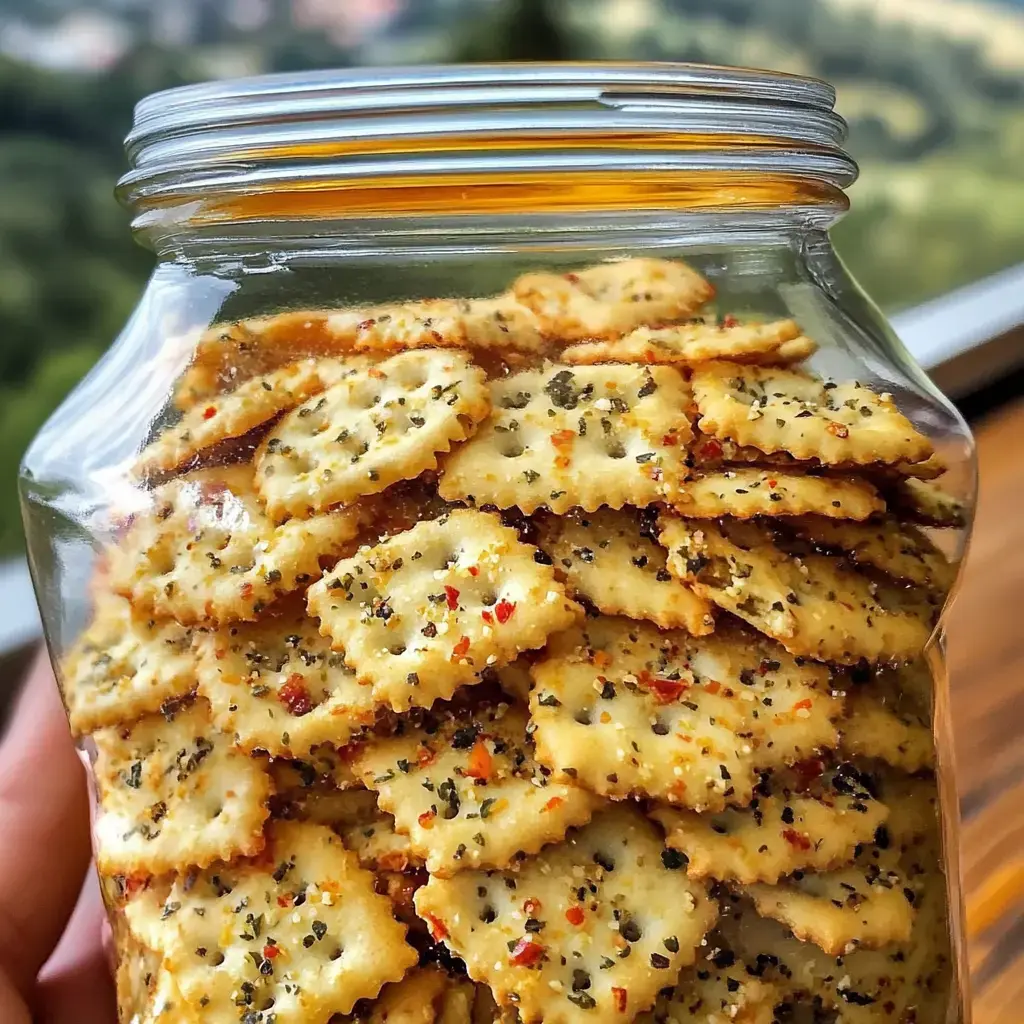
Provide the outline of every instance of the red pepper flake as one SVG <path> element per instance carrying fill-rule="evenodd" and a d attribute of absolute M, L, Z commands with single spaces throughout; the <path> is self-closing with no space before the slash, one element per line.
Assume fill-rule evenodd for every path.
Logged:
<path fill-rule="evenodd" d="M 444 588 L 448 610 L 457 610 L 458 606 L 458 602 L 460 594 L 459 590 L 449 585 L 445 585 Z"/>
<path fill-rule="evenodd" d="M 367 371 L 368 376 L 375 379 L 387 379 L 387 374 L 376 367 L 370 367 Z"/>
<path fill-rule="evenodd" d="M 515 611 L 516 607 L 516 603 L 510 602 L 502 598 L 495 607 L 495 615 L 499 624 L 503 624 L 507 623 Z"/>
<path fill-rule="evenodd" d="M 294 902 L 293 894 L 289 893 L 277 895 L 277 903 L 280 908 L 287 908 L 293 906 Z"/>
<path fill-rule="evenodd" d="M 627 989 L 619 987 L 612 987 L 611 991 L 613 997 L 615 1010 L 620 1013 L 626 1013 L 627 1005 L 628 994 Z"/>
<path fill-rule="evenodd" d="M 805 851 L 810 849 L 812 844 L 809 838 L 805 835 L 793 829 L 785 829 L 782 833 L 783 838 L 791 845 L 798 850 Z"/>
<path fill-rule="evenodd" d="M 665 434 L 662 439 L 662 445 L 667 446 L 676 446 L 679 442 L 679 437 L 677 431 L 672 431 L 672 432 Z"/>
<path fill-rule="evenodd" d="M 770 489 L 773 489 L 777 487 L 778 483 L 777 479 L 769 479 L 767 482 Z"/>
<path fill-rule="evenodd" d="M 572 444 L 577 435 L 572 429 L 563 429 L 550 434 L 551 443 L 557 448 L 564 447 Z"/>
<path fill-rule="evenodd" d="M 570 283 L 575 284 L 579 283 L 580 277 L 575 273 L 566 273 L 564 276 L 566 280 Z"/>
<path fill-rule="evenodd" d="M 466 775 L 479 781 L 488 781 L 493 773 L 493 759 L 484 740 L 480 737 L 475 743 L 471 751 L 465 773 Z"/>
<path fill-rule="evenodd" d="M 300 674 L 294 672 L 286 681 L 278 693 L 278 699 L 286 706 L 290 713 L 298 717 L 308 714 L 313 710 L 311 697 Z"/>
<path fill-rule="evenodd" d="M 531 917 L 536 917 L 542 909 L 542 904 L 540 900 L 533 897 L 529 897 L 524 901 L 522 909 L 524 913 Z"/>
<path fill-rule="evenodd" d="M 433 340 L 440 345 L 443 345 L 444 339 L 440 332 L 436 330 L 431 330 L 430 333 Z"/>
<path fill-rule="evenodd" d="M 418 815 L 418 824 L 423 828 L 428 830 L 432 828 L 436 815 L 434 811 L 429 810 Z"/>
<path fill-rule="evenodd" d="M 568 922 L 574 926 L 579 926 L 583 924 L 585 919 L 585 914 L 583 909 L 578 906 L 570 906 L 565 912 L 565 917 Z"/>
<path fill-rule="evenodd" d="M 798 790 L 805 791 L 813 782 L 824 774 L 825 766 L 823 760 L 816 758 L 809 758 L 796 763 L 791 767 L 791 771 L 798 777 Z"/>
<path fill-rule="evenodd" d="M 796 711 L 804 709 L 809 709 L 813 706 L 811 698 L 806 698 L 799 701 L 793 706 L 793 710 Z"/>
<path fill-rule="evenodd" d="M 216 407 L 211 405 L 206 408 L 203 413 L 203 419 L 208 420 L 214 417 L 217 413 Z"/>
<path fill-rule="evenodd" d="M 668 704 L 676 701 L 688 686 L 681 681 L 653 677 L 647 680 L 642 680 L 648 687 L 658 704 Z"/>
<path fill-rule="evenodd" d="M 240 590 L 241 595 L 243 598 L 247 598 L 251 595 L 253 590 L 253 586 L 251 582 L 246 582 L 241 585 Z"/>
<path fill-rule="evenodd" d="M 426 921 L 432 938 L 435 942 L 440 941 L 448 937 L 449 933 L 444 923 L 430 913 L 425 913 L 421 915 Z"/>
<path fill-rule="evenodd" d="M 462 635 L 453 648 L 452 659 L 456 660 L 462 657 L 468 652 L 470 645 L 470 640 L 468 636 Z"/>
<path fill-rule="evenodd" d="M 511 965 L 528 967 L 535 965 L 543 958 L 545 950 L 544 946 L 525 936 L 518 941 L 509 958 Z"/>
<path fill-rule="evenodd" d="M 714 439 L 709 439 L 700 445 L 698 449 L 698 457 L 703 461 L 709 461 L 716 460 L 722 457 L 723 451 L 721 443 Z"/>
<path fill-rule="evenodd" d="M 421 745 L 417 751 L 417 762 L 420 767 L 424 767 L 433 763 L 436 759 L 436 753 L 428 747 Z"/>
<path fill-rule="evenodd" d="M 133 875 L 125 878 L 123 884 L 123 893 L 125 898 L 129 899 L 137 893 L 146 887 L 148 879 L 143 875 Z"/>
<path fill-rule="evenodd" d="M 571 463 L 571 459 L 567 456 L 563 455 L 559 455 L 554 459 L 556 468 L 561 469 L 567 469 Z"/>
<path fill-rule="evenodd" d="M 705 688 L 708 693 L 714 695 L 720 692 L 722 685 L 718 680 L 711 680 L 706 684 Z"/>
<path fill-rule="evenodd" d="M 375 326 L 377 321 L 371 318 L 363 321 L 358 324 L 357 329 L 361 331 L 367 330 Z"/>
<path fill-rule="evenodd" d="M 826 426 L 825 430 L 837 438 L 844 439 L 849 437 L 849 431 L 846 425 L 833 421 L 829 421 Z"/>
<path fill-rule="evenodd" d="M 476 577 L 479 575 L 479 568 L 476 566 L 471 566 L 467 568 L 471 576 Z"/>
<path fill-rule="evenodd" d="M 559 796 L 553 796 L 545 804 L 543 808 L 544 811 L 551 811 L 565 803 L 564 798 Z"/>
<path fill-rule="evenodd" d="M 724 328 L 733 328 L 739 325 L 739 322 L 735 316 L 731 315 L 726 315 L 721 323 Z"/>
<path fill-rule="evenodd" d="M 337 748 L 337 754 L 342 762 L 349 763 L 357 758 L 361 753 L 365 745 L 363 741 L 353 741 Z"/>
<path fill-rule="evenodd" d="M 280 953 L 280 949 L 275 945 L 268 944 L 263 947 L 262 954 L 264 959 L 271 960 L 276 958 Z"/>
<path fill-rule="evenodd" d="M 484 621 L 489 624 L 493 624 L 494 620 L 493 614 L 488 610 L 484 610 L 481 612 L 481 616 Z"/>

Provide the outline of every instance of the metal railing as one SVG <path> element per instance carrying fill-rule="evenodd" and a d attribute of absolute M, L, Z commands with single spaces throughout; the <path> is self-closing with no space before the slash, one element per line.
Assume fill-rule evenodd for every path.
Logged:
<path fill-rule="evenodd" d="M 911 352 L 946 394 L 956 401 L 1024 367 L 1024 263 L 1014 267 L 895 316 L 892 324 Z M 40 636 L 41 628 L 28 570 L 23 558 L 0 563 L 0 658 L 35 641 Z"/>

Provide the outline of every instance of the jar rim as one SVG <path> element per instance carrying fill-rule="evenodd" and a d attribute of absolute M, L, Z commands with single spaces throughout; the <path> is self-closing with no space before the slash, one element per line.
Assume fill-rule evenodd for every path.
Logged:
<path fill-rule="evenodd" d="M 841 191 L 855 180 L 858 168 L 843 150 L 847 125 L 834 110 L 835 90 L 824 81 L 779 72 L 686 63 L 597 63 L 456 65 L 286 73 L 189 85 L 156 93 L 139 102 L 126 144 L 131 170 L 119 182 L 118 195 L 125 204 L 136 209 L 189 201 L 216 192 L 222 195 L 291 187 L 308 188 L 312 180 L 359 182 L 377 174 L 437 176 L 476 168 L 482 176 L 500 174 L 509 164 L 557 167 L 552 173 L 593 173 L 610 167 L 617 171 L 757 172 L 813 180 Z"/>

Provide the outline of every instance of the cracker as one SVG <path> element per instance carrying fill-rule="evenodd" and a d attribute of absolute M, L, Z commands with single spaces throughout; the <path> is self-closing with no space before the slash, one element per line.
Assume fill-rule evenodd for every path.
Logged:
<path fill-rule="evenodd" d="M 938 484 L 930 481 L 909 477 L 895 483 L 887 494 L 893 508 L 916 523 L 937 528 L 964 528 L 968 520 L 967 508 L 961 500 L 951 495 Z"/>
<path fill-rule="evenodd" d="M 669 551 L 668 570 L 694 587 L 695 591 L 779 641 L 791 654 L 844 664 L 855 664 L 861 660 L 898 662 L 911 660 L 921 653 L 931 634 L 934 609 L 907 591 L 869 579 L 847 566 L 843 560 L 818 554 L 787 554 L 764 525 L 734 520 L 696 520 L 662 516 L 660 541 Z"/>
<path fill-rule="evenodd" d="M 364 1010 L 357 1008 L 357 1013 L 338 1021 L 337 1024 L 470 1024 L 470 1015 L 475 997 L 475 985 L 463 978 L 454 978 L 435 966 L 412 968 L 401 981 L 384 987 L 377 999 Z"/>
<path fill-rule="evenodd" d="M 71 648 L 59 666 L 63 692 L 73 733 L 80 735 L 104 727 L 129 723 L 158 710 L 164 703 L 186 696 L 195 686 L 194 665 L 191 650 L 192 632 L 174 621 L 156 620 L 132 612 L 128 600 L 107 592 L 98 599 L 93 620 Z"/>
<path fill-rule="evenodd" d="M 593 338 L 616 338 L 640 326 L 662 324 L 690 316 L 714 295 L 714 290 L 708 281 L 682 261 L 646 258 L 634 258 L 603 264 L 567 274 L 543 273 L 526 274 L 514 281 L 511 294 L 536 314 L 545 335 L 567 342 Z"/>
<path fill-rule="evenodd" d="M 278 801 L 298 805 L 317 802 L 321 795 L 360 786 L 359 782 L 351 768 L 351 760 L 359 743 L 354 743 L 337 750 L 326 744 L 314 748 L 302 759 L 274 758 L 269 767 Z"/>
<path fill-rule="evenodd" d="M 915 894 L 900 869 L 899 851 L 870 845 L 863 848 L 852 865 L 838 870 L 822 873 L 799 873 L 774 885 L 758 884 L 743 887 L 742 891 L 751 898 L 759 914 L 785 924 L 800 941 L 813 942 L 826 953 L 836 956 L 861 948 L 877 949 L 894 942 L 903 943 L 909 941 L 913 927 Z"/>
<path fill-rule="evenodd" d="M 849 756 L 876 758 L 904 771 L 912 773 L 934 766 L 935 752 L 930 717 L 927 711 L 901 693 L 898 686 L 883 679 L 877 679 L 871 683 L 852 687 L 847 698 L 846 715 L 839 725 L 842 750 Z"/>
<path fill-rule="evenodd" d="M 600 617 L 551 640 L 544 659 L 535 664 L 531 710 L 538 760 L 599 794 L 619 799 L 640 794 L 702 810 L 750 800 L 757 768 L 780 765 L 811 756 L 820 747 L 836 743 L 833 721 L 841 712 L 841 703 L 830 694 L 827 673 L 817 666 L 799 666 L 778 647 L 736 630 L 722 630 L 701 639 L 624 619 Z"/>
<path fill-rule="evenodd" d="M 437 299 L 395 304 L 369 309 L 334 312 L 328 319 L 329 329 L 360 352 L 390 352 L 423 348 L 459 348 L 536 353 L 546 347 L 538 319 L 530 309 L 508 294 L 489 298 L 465 299 Z"/>
<path fill-rule="evenodd" d="M 668 845 L 686 856 L 690 876 L 697 879 L 712 878 L 750 884 L 758 882 L 772 883 L 793 872 L 811 870 L 826 871 L 853 860 L 858 844 L 871 842 L 889 814 L 887 806 L 873 798 L 864 778 L 846 768 L 807 791 L 769 782 L 748 807 L 727 809 L 714 814 L 697 814 L 692 811 L 659 806 L 650 813 L 666 830 Z"/>
<path fill-rule="evenodd" d="M 611 362 L 694 365 L 708 360 L 725 359 L 743 361 L 749 358 L 768 357 L 783 345 L 799 337 L 799 328 L 791 319 L 772 323 L 725 326 L 697 322 L 656 329 L 641 327 L 624 336 L 608 341 L 596 341 L 571 346 L 563 350 L 559 357 L 562 362 L 572 365 L 588 365 Z"/>
<path fill-rule="evenodd" d="M 782 341 L 777 348 L 761 356 L 737 361 L 753 362 L 763 365 L 788 366 L 810 359 L 820 348 L 816 342 L 805 336 L 799 336 L 794 338 Z"/>
<path fill-rule="evenodd" d="M 443 498 L 506 508 L 516 506 L 529 514 L 544 505 L 560 514 L 577 505 L 591 511 L 605 504 L 616 509 L 626 504 L 643 507 L 671 492 L 685 474 L 684 457 L 691 430 L 686 414 L 689 398 L 686 384 L 675 368 L 613 365 L 575 368 L 549 364 L 544 369 L 525 371 L 490 383 L 493 412 L 472 440 L 452 453 L 445 461 L 439 489 Z"/>
<path fill-rule="evenodd" d="M 578 512 L 558 517 L 546 517 L 539 522 L 539 544 L 552 558 L 556 570 L 564 574 L 571 590 L 604 612 L 649 620 L 664 628 L 684 628 L 696 636 L 713 632 L 712 605 L 667 571 L 665 550 L 646 536 L 641 514 L 631 509 L 617 510 L 602 508 L 592 512 Z"/>
<path fill-rule="evenodd" d="M 681 968 L 693 963 L 702 939 L 715 920 L 717 908 L 700 885 L 690 882 L 684 872 L 671 867 L 657 832 L 636 810 L 620 807 L 600 812 L 587 827 L 523 863 L 517 871 L 467 871 L 446 880 L 434 878 L 416 894 L 416 911 L 428 922 L 434 935 L 465 960 L 470 977 L 489 985 L 500 1004 L 515 1003 L 525 1024 L 570 1024 L 595 1020 L 627 1019 L 653 1005 L 659 990 L 676 982 Z"/>
<path fill-rule="evenodd" d="M 877 569 L 899 581 L 924 586 L 942 593 L 949 591 L 955 576 L 955 568 L 921 530 L 892 517 L 865 523 L 838 522 L 816 515 L 807 515 L 788 521 L 786 526 L 824 552 L 846 556 L 857 563 Z"/>
<path fill-rule="evenodd" d="M 142 612 L 171 617 L 185 625 L 256 619 L 270 602 L 305 585 L 319 574 L 319 557 L 339 554 L 357 534 L 363 518 L 360 509 L 354 508 L 275 526 L 267 517 L 252 487 L 252 467 L 238 466 L 197 472 L 174 480 L 153 492 L 151 507 L 135 515 L 123 538 L 108 549 L 111 586 Z"/>
<path fill-rule="evenodd" d="M 256 485 L 272 517 L 305 516 L 365 495 L 377 494 L 398 481 L 411 479 L 437 467 L 438 456 L 469 436 L 489 412 L 490 402 L 483 371 L 471 364 L 465 353 L 423 351 L 402 353 L 376 365 L 354 370 L 321 394 L 288 413 L 261 443 L 256 455 Z"/>
<path fill-rule="evenodd" d="M 153 990 L 140 1012 L 127 1018 L 130 1024 L 201 1024 L 200 1019 L 185 1003 L 172 974 L 161 966 L 154 975 Z M 125 1005 L 119 997 L 118 1004 L 123 1013 Z"/>
<path fill-rule="evenodd" d="M 524 705 L 528 703 L 532 683 L 532 679 L 530 674 L 531 662 L 524 656 L 496 671 L 495 676 L 496 681 L 503 692 L 519 701 Z"/>
<path fill-rule="evenodd" d="M 782 1001 L 783 990 L 776 984 L 757 978 L 758 967 L 750 968 L 712 935 L 707 942 L 707 951 L 701 951 L 695 966 L 684 969 L 674 987 L 660 992 L 654 1007 L 636 1018 L 636 1024 L 759 1024 L 775 1024 L 775 1006 Z"/>
<path fill-rule="evenodd" d="M 587 823 L 599 801 L 586 791 L 549 780 L 535 759 L 524 710 L 500 704 L 452 715 L 418 728 L 408 728 L 399 736 L 367 742 L 352 765 L 364 784 L 377 792 L 381 808 L 395 816 L 396 829 L 409 835 L 412 850 L 425 860 L 431 875 L 446 877 L 460 870 L 507 867 L 524 855 L 536 853 L 546 844 L 562 839 L 569 828 Z"/>
<path fill-rule="evenodd" d="M 716 472 L 697 472 L 681 486 L 673 504 L 681 514 L 695 518 L 715 518 L 727 515 L 739 518 L 759 516 L 798 516 L 813 512 L 825 518 L 862 520 L 886 508 L 874 486 L 864 479 L 814 475 L 779 468 L 737 467 L 720 469 Z"/>
<path fill-rule="evenodd" d="M 499 668 L 515 659 L 520 652 L 543 646 L 550 634 L 572 625 L 581 610 L 566 597 L 551 568 L 535 561 L 535 549 L 519 542 L 516 532 L 488 514 L 462 509 L 436 520 L 423 523 L 349 559 L 342 560 L 307 592 L 309 611 L 321 620 L 321 633 L 330 636 L 336 649 L 343 649 L 347 663 L 356 670 L 359 681 L 372 685 L 374 699 L 400 711 L 450 698 L 459 686 L 475 683 L 486 668 Z"/>
<path fill-rule="evenodd" d="M 912 776 L 884 765 L 871 764 L 867 774 L 879 799 L 889 808 L 890 813 L 884 826 L 885 837 L 897 848 L 907 850 L 925 841 L 934 840 L 940 829 L 940 808 L 937 785 L 934 777 L 929 775 Z"/>
<path fill-rule="evenodd" d="M 169 473 L 190 462 L 206 449 L 227 439 L 240 437 L 281 413 L 294 407 L 325 388 L 338 373 L 341 365 L 335 361 L 316 361 L 311 359 L 294 363 L 245 381 L 233 390 L 196 405 L 189 409 L 179 421 L 168 427 L 142 451 L 134 468 L 136 475 L 146 477 Z"/>
<path fill-rule="evenodd" d="M 318 807 L 315 802 L 309 806 L 315 815 L 314 819 L 331 826 L 342 838 L 346 847 L 358 856 L 361 865 L 379 872 L 402 872 L 423 866 L 423 859 L 413 850 L 408 836 L 397 832 L 394 816 L 379 806 L 377 793 L 370 790 L 351 789 L 337 794 L 332 801 L 322 803 L 328 805 Z"/>
<path fill-rule="evenodd" d="M 210 701 L 218 728 L 234 737 L 235 743 L 247 751 L 262 750 L 280 756 L 300 756 L 318 744 L 329 743 L 341 746 L 376 720 L 376 705 L 369 686 L 361 685 L 341 654 L 332 651 L 329 641 L 319 634 L 317 623 L 302 608 L 283 610 L 253 623 L 236 624 L 196 635 L 196 675 L 200 692 Z"/>
<path fill-rule="evenodd" d="M 158 886 L 131 900 L 125 910 L 130 928 L 141 938 L 154 940 L 188 1005 L 208 1024 L 271 1024 L 306 1024 L 311 1021 L 326 1023 L 333 1013 L 349 1013 L 357 1001 L 376 997 L 383 985 L 398 981 L 417 962 L 416 952 L 405 942 L 405 928 L 393 919 L 389 899 L 374 893 L 374 875 L 359 866 L 357 859 L 328 828 L 301 822 L 274 822 L 268 826 L 266 855 L 259 859 L 218 866 L 175 880 L 166 896 Z"/>
<path fill-rule="evenodd" d="M 878 394 L 854 382 L 838 383 L 821 380 L 802 372 L 779 368 L 752 367 L 723 361 L 704 364 L 695 369 L 691 381 L 700 416 L 698 426 L 705 433 L 755 447 L 765 452 L 786 451 L 798 459 L 815 458 L 826 464 L 851 463 L 856 465 L 924 460 L 932 454 L 932 444 L 898 411 L 889 394 Z"/>
<path fill-rule="evenodd" d="M 268 815 L 271 782 L 263 766 L 233 749 L 229 741 L 212 727 L 208 705 L 201 699 L 173 714 L 148 716 L 131 727 L 103 730 L 93 735 L 98 752 L 95 773 L 101 811 L 95 826 L 97 864 L 101 871 L 150 874 L 210 865 L 214 860 L 256 854 L 263 846 L 262 826 Z"/>

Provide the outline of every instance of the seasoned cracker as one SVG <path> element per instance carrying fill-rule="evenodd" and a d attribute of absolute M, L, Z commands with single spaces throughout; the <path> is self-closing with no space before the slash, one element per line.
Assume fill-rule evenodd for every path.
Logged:
<path fill-rule="evenodd" d="M 532 663 L 524 656 L 498 670 L 494 673 L 496 681 L 503 692 L 524 705 L 528 704 L 532 681 L 530 671 Z"/>
<path fill-rule="evenodd" d="M 723 630 L 699 639 L 680 631 L 662 632 L 649 624 L 601 616 L 553 639 L 533 670 L 535 685 L 530 698 L 534 737 L 540 762 L 600 794 L 618 799 L 641 794 L 701 810 L 722 808 L 727 802 L 746 803 L 752 795 L 756 769 L 797 761 L 837 742 L 833 721 L 841 712 L 841 703 L 830 694 L 828 674 L 818 666 L 799 666 L 778 647 L 738 630 Z"/>
<path fill-rule="evenodd" d="M 782 341 L 777 348 L 763 355 L 736 361 L 753 362 L 763 365 L 788 366 L 804 361 L 814 355 L 818 350 L 818 343 L 803 335 Z"/>
<path fill-rule="evenodd" d="M 526 274 L 514 281 L 511 294 L 537 315 L 544 335 L 566 342 L 595 338 L 616 338 L 644 325 L 658 325 L 689 317 L 714 295 L 714 289 L 707 280 L 683 262 L 648 258 L 635 258 L 603 264 L 567 274 L 543 273 Z"/>
<path fill-rule="evenodd" d="M 703 433 L 753 446 L 767 453 L 784 451 L 801 460 L 815 458 L 826 464 L 848 463 L 861 464 L 923 461 L 932 454 L 932 444 L 899 412 L 889 395 L 880 395 L 854 382 L 838 383 L 821 380 L 805 373 L 781 368 L 763 368 L 722 361 L 703 364 L 693 371 L 692 385 L 700 416 L 698 424 Z"/>
<path fill-rule="evenodd" d="M 155 476 L 171 472 L 189 463 L 206 449 L 227 439 L 240 437 L 279 414 L 296 406 L 325 388 L 341 371 L 338 361 L 316 361 L 309 358 L 245 381 L 233 390 L 198 404 L 189 409 L 179 421 L 166 428 L 140 455 L 133 471 L 140 477 Z"/>
<path fill-rule="evenodd" d="M 913 926 L 915 894 L 900 869 L 899 851 L 868 845 L 863 848 L 851 866 L 824 873 L 801 872 L 774 885 L 758 884 L 743 887 L 742 891 L 751 898 L 759 914 L 776 920 L 788 927 L 799 940 L 814 943 L 826 953 L 836 956 L 861 948 L 876 949 L 890 944 L 909 942 Z"/>
<path fill-rule="evenodd" d="M 916 523 L 937 528 L 963 528 L 967 522 L 967 508 L 961 500 L 951 495 L 938 484 L 930 481 L 908 477 L 895 483 L 889 492 L 888 497 L 894 509 Z"/>
<path fill-rule="evenodd" d="M 649 620 L 664 628 L 684 628 L 696 636 L 714 631 L 712 605 L 667 571 L 665 550 L 645 535 L 642 515 L 635 510 L 602 508 L 592 512 L 575 512 L 565 516 L 548 516 L 539 521 L 539 546 L 550 555 L 557 571 L 564 573 L 570 590 L 604 612 Z"/>
<path fill-rule="evenodd" d="M 535 561 L 535 549 L 520 542 L 514 529 L 503 526 L 495 516 L 462 508 L 434 521 L 428 521 L 339 563 L 308 591 L 309 612 L 321 620 L 321 633 L 330 636 L 336 649 L 344 649 L 346 662 L 356 670 L 359 681 L 371 684 L 374 699 L 400 712 L 413 706 L 428 707 L 437 699 L 449 699 L 459 686 L 476 683 L 485 669 L 503 667 L 522 651 L 542 647 L 550 634 L 571 626 L 581 611 L 567 596 L 550 568 Z"/>
<path fill-rule="evenodd" d="M 270 602 L 307 584 L 318 576 L 321 556 L 338 555 L 357 534 L 363 518 L 360 509 L 353 508 L 275 526 L 266 515 L 252 486 L 252 466 L 240 466 L 201 471 L 176 479 L 154 492 L 151 507 L 135 516 L 124 536 L 108 549 L 111 587 L 130 600 L 138 611 L 173 618 L 185 625 L 226 623 L 257 618 Z"/>
<path fill-rule="evenodd" d="M 412 968 L 400 982 L 385 986 L 377 999 L 363 1011 L 346 1018 L 337 1024 L 431 1024 L 471 1024 L 471 1016 L 477 988 L 465 978 L 455 978 L 436 966 Z"/>
<path fill-rule="evenodd" d="M 936 781 L 933 775 L 911 775 L 883 764 L 871 763 L 865 774 L 869 777 L 877 796 L 890 810 L 884 829 L 889 842 L 901 850 L 908 850 L 924 842 L 933 842 L 940 832 L 940 806 Z"/>
<path fill-rule="evenodd" d="M 537 853 L 545 844 L 562 839 L 568 829 L 588 822 L 599 801 L 586 791 L 549 780 L 534 758 L 533 744 L 527 733 L 528 718 L 523 710 L 500 704 L 449 716 L 391 738 L 368 741 L 352 764 L 366 786 L 378 793 L 380 808 L 393 814 L 398 831 L 409 835 L 412 850 L 425 860 L 431 875 L 447 877 L 461 870 L 508 867 L 523 855 Z"/>
<path fill-rule="evenodd" d="M 568 347 L 559 356 L 560 361 L 572 365 L 588 365 L 611 362 L 694 365 L 705 361 L 719 359 L 744 360 L 748 358 L 769 357 L 783 345 L 799 337 L 799 328 L 791 319 L 765 324 L 750 324 L 727 326 L 698 322 L 656 329 L 641 327 L 624 336 L 608 341 L 595 341 Z"/>
<path fill-rule="evenodd" d="M 636 1024 L 751 1024 L 775 1024 L 775 1006 L 782 1001 L 783 989 L 774 983 L 761 980 L 757 975 L 760 968 L 747 966 L 712 934 L 693 967 L 684 968 L 674 987 L 660 992 L 654 1007 L 636 1018 Z"/>
<path fill-rule="evenodd" d="M 877 569 L 900 581 L 924 586 L 945 594 L 952 584 L 956 569 L 920 529 L 891 517 L 864 523 L 838 522 L 816 515 L 807 515 L 788 521 L 786 526 L 824 552 L 846 556 L 857 563 Z"/>
<path fill-rule="evenodd" d="M 263 750 L 278 756 L 301 756 L 320 743 L 342 746 L 376 720 L 376 705 L 369 686 L 361 685 L 342 657 L 319 632 L 316 620 L 308 617 L 301 606 L 266 616 L 257 622 L 236 624 L 197 634 L 195 672 L 200 692 L 210 701 L 218 728 L 232 736 L 236 744 L 247 751 Z"/>
<path fill-rule="evenodd" d="M 434 936 L 465 960 L 470 977 L 489 985 L 500 1003 L 515 1003 L 525 1024 L 565 1024 L 630 1018 L 654 1004 L 659 990 L 675 983 L 682 968 L 693 963 L 703 938 L 718 912 L 701 885 L 690 882 L 667 855 L 655 829 L 635 810 L 624 806 L 600 812 L 589 825 L 524 862 L 516 871 L 466 871 L 445 880 L 434 878 L 416 894 L 416 910 L 428 923 Z"/>
<path fill-rule="evenodd" d="M 690 584 L 695 591 L 779 641 L 791 654 L 844 664 L 855 664 L 861 660 L 902 662 L 918 657 L 931 635 L 934 608 L 905 590 L 868 579 L 848 566 L 843 560 L 818 554 L 792 555 L 779 546 L 769 529 L 760 524 L 725 519 L 714 521 L 661 516 L 660 542 L 669 550 L 667 569 Z"/>
<path fill-rule="evenodd" d="M 217 866 L 176 880 L 166 894 L 157 886 L 130 901 L 125 912 L 133 932 L 159 949 L 189 1007 L 200 1010 L 204 1024 L 237 1024 L 246 1014 L 257 1024 L 293 1024 L 326 1023 L 333 1013 L 349 1013 L 358 1000 L 375 998 L 385 983 L 399 982 L 418 957 L 405 940 L 405 928 L 393 919 L 389 899 L 374 892 L 374 877 L 328 828 L 307 823 L 274 821 L 267 828 L 267 852 L 261 859 Z"/>
<path fill-rule="evenodd" d="M 864 479 L 813 475 L 781 468 L 735 467 L 693 474 L 679 489 L 673 503 L 681 514 L 695 518 L 715 518 L 726 515 L 744 519 L 756 516 L 799 516 L 813 512 L 827 519 L 862 520 L 886 508 L 874 486 Z"/>
<path fill-rule="evenodd" d="M 901 690 L 898 675 L 877 676 L 872 682 L 851 687 L 847 697 L 845 718 L 839 723 L 841 749 L 849 756 L 879 759 L 901 770 L 912 773 L 934 766 L 934 739 L 928 710 Z"/>
<path fill-rule="evenodd" d="M 194 662 L 191 654 L 192 632 L 174 621 L 157 620 L 132 612 L 129 602 L 118 595 L 105 593 L 97 601 L 94 618 L 69 651 L 60 665 L 62 688 L 73 733 L 80 735 L 104 727 L 129 723 L 158 710 L 165 703 L 185 696 L 195 688 Z"/>
<path fill-rule="evenodd" d="M 97 864 L 102 872 L 157 875 L 168 871 L 207 866 L 216 860 L 256 854 L 263 848 L 262 826 L 268 815 L 271 781 L 263 765 L 233 749 L 228 739 L 213 728 L 208 705 L 202 699 L 165 717 L 153 714 L 128 727 L 102 730 L 93 735 L 99 755 L 94 768 L 101 812 L 95 826 Z"/>
<path fill-rule="evenodd" d="M 731 808 L 712 814 L 698 814 L 693 811 L 657 806 L 650 813 L 666 830 L 668 845 L 686 856 L 689 876 L 698 879 L 712 878 L 749 884 L 760 882 L 772 884 L 793 872 L 811 870 L 826 871 L 852 860 L 858 844 L 871 842 L 889 814 L 887 806 L 873 798 L 861 775 L 845 768 L 826 781 L 806 790 L 768 782 L 747 808 Z"/>
<path fill-rule="evenodd" d="M 351 760 L 358 746 L 357 742 L 338 749 L 325 744 L 315 747 L 302 759 L 274 758 L 270 766 L 276 797 L 279 802 L 297 805 L 316 803 L 324 794 L 361 786 L 351 768 Z"/>
<path fill-rule="evenodd" d="M 484 372 L 460 352 L 420 351 L 403 353 L 375 365 L 351 371 L 330 388 L 287 414 L 262 442 L 256 454 L 256 485 L 272 517 L 305 516 L 365 495 L 377 494 L 398 481 L 411 479 L 437 467 L 438 456 L 469 436 L 491 408 Z"/>
<path fill-rule="evenodd" d="M 600 366 L 573 368 L 550 364 L 543 369 L 518 373 L 490 383 L 493 412 L 471 441 L 454 451 L 445 461 L 439 489 L 443 498 L 506 508 L 517 506 L 527 514 L 543 506 L 561 514 L 576 506 L 592 511 L 605 504 L 616 509 L 626 504 L 643 507 L 671 493 L 685 474 L 685 448 L 692 434 L 686 412 L 689 402 L 688 386 L 673 367 Z"/>

